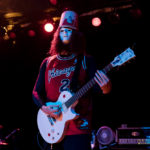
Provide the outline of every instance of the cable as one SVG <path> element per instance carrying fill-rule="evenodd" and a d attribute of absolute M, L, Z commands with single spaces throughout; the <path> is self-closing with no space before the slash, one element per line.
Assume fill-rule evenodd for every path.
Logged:
<path fill-rule="evenodd" d="M 41 145 L 39 141 L 39 135 L 40 135 L 38 131 L 37 136 L 37 143 L 40 149 L 43 150 L 45 149 L 41 146 Z"/>

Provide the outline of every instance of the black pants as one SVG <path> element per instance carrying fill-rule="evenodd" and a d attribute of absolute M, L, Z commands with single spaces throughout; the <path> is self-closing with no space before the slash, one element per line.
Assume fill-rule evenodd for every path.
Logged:
<path fill-rule="evenodd" d="M 91 146 L 90 144 L 91 140 L 91 136 L 89 135 L 84 134 L 82 135 L 73 135 L 65 136 L 65 138 L 59 143 L 58 143 L 52 145 L 52 150 L 91 150 Z M 43 142 L 45 143 L 44 146 L 44 150 L 51 150 L 51 145 L 47 143 Z"/>

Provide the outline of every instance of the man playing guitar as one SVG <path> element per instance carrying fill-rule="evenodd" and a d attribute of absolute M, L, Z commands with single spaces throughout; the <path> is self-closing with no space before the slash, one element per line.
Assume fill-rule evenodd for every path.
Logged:
<path fill-rule="evenodd" d="M 54 150 L 91 150 L 90 144 L 91 138 L 90 139 L 91 131 L 92 103 L 92 90 L 82 97 L 80 97 L 84 91 L 77 93 L 77 101 L 71 98 L 74 93 L 86 83 L 89 79 L 93 78 L 93 82 L 97 83 L 98 87 L 93 87 L 99 91 L 105 94 L 109 93 L 111 90 L 111 83 L 109 79 L 105 73 L 101 70 L 97 70 L 94 58 L 85 54 L 85 44 L 83 35 L 79 32 L 78 25 L 78 16 L 76 12 L 67 10 L 62 13 L 59 25 L 54 35 L 54 37 L 51 43 L 51 47 L 49 52 L 50 56 L 46 57 L 43 61 L 40 67 L 39 73 L 32 93 L 34 102 L 38 107 L 42 116 L 38 121 L 39 128 L 43 128 L 42 130 L 45 142 L 46 146 L 49 143 L 54 145 Z M 46 132 L 46 123 L 40 119 L 44 118 L 45 116 L 48 121 L 50 126 Z M 51 147 L 47 146 L 43 149 L 48 149 Z M 62 104 L 66 101 L 66 105 Z M 59 137 L 60 133 L 62 136 Z M 68 99 L 72 99 L 68 101 Z"/>

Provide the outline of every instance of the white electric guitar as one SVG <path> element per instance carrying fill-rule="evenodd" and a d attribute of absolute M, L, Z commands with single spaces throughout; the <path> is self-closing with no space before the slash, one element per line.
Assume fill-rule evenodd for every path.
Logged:
<path fill-rule="evenodd" d="M 59 118 L 56 119 L 51 117 L 50 116 L 45 114 L 41 109 L 39 109 L 37 117 L 37 123 L 40 134 L 42 137 L 46 142 L 51 144 L 60 142 L 63 138 L 65 134 L 65 130 L 69 121 L 73 119 L 76 119 L 77 115 L 74 111 L 72 105 L 80 98 L 91 88 L 97 83 L 95 82 L 94 77 L 84 85 L 79 91 L 74 94 L 68 91 L 63 91 L 60 95 L 57 101 L 58 102 L 49 102 L 46 104 L 47 106 L 52 105 L 59 105 L 62 107 L 60 108 L 62 112 Z M 126 50 L 119 55 L 115 57 L 113 61 L 105 67 L 102 71 L 106 73 L 116 66 L 120 66 L 131 59 L 135 57 L 135 55 L 132 49 L 128 48 Z"/>

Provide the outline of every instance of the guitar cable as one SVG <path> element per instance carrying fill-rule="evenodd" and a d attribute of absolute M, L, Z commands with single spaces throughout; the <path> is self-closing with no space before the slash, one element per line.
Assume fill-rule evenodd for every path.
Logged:
<path fill-rule="evenodd" d="M 41 146 L 41 145 L 39 141 L 39 137 L 40 133 L 38 131 L 37 136 L 37 143 L 40 149 L 43 150 L 45 149 Z"/>
<path fill-rule="evenodd" d="M 48 144 L 43 148 L 40 143 L 39 137 L 40 133 L 38 131 L 37 136 L 37 143 L 39 147 L 41 150 L 45 150 L 47 148 Z M 53 150 L 53 144 L 51 144 L 50 147 L 51 150 Z"/>

